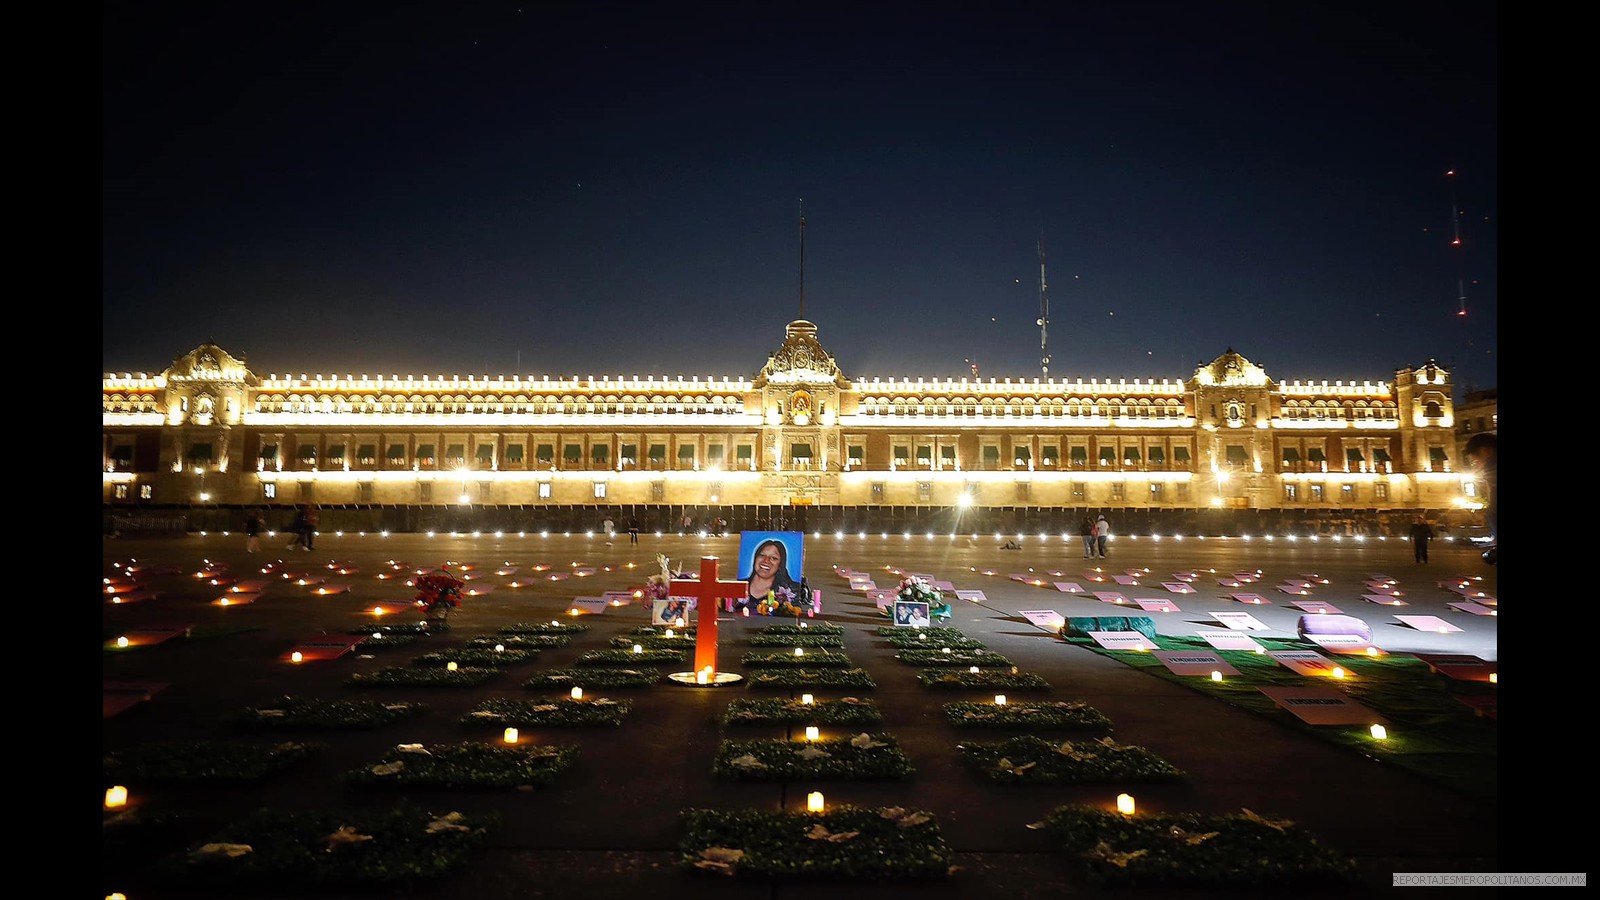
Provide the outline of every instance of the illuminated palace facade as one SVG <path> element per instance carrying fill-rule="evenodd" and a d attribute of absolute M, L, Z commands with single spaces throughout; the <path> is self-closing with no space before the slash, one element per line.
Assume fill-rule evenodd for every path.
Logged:
<path fill-rule="evenodd" d="M 1082 511 L 1291 510 L 1324 514 L 1474 509 L 1482 487 L 1458 467 L 1450 374 L 1432 361 L 1393 373 L 1392 381 L 1279 382 L 1231 348 L 1183 380 L 849 378 L 819 343 L 815 324 L 797 319 L 755 377 L 338 375 L 261 375 L 217 345 L 201 345 L 157 375 L 107 374 L 103 386 L 103 492 L 107 510 L 153 506 L 407 507 L 613 508 L 674 526 L 678 509 L 811 509 L 861 513 L 865 509 L 1054 511 L 1073 530 Z"/>

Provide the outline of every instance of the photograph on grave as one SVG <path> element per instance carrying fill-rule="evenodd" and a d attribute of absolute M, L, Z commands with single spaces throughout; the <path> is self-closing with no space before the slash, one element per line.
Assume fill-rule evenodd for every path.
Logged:
<path fill-rule="evenodd" d="M 803 532 L 745 531 L 741 535 L 737 569 L 738 577 L 749 582 L 749 595 L 732 603 L 735 611 L 748 610 L 751 615 L 797 616 L 816 612 L 817 598 L 809 588 L 803 573 Z"/>

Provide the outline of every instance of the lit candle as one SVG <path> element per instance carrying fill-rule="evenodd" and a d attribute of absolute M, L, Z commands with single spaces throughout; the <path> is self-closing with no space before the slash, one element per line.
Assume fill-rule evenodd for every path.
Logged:
<path fill-rule="evenodd" d="M 674 623 L 676 627 L 681 628 L 685 626 L 685 620 L 682 616 L 675 618 Z"/>
<path fill-rule="evenodd" d="M 1007 697 L 1003 694 L 997 694 L 994 698 L 994 703 L 998 706 L 1003 706 L 1007 704 Z"/>
<path fill-rule="evenodd" d="M 583 697 L 583 688 L 576 686 L 572 688 L 570 693 L 573 700 L 581 700 Z"/>
<path fill-rule="evenodd" d="M 503 644 L 496 644 L 494 647 L 495 652 L 500 653 L 498 652 L 502 652 L 506 649 Z"/>
<path fill-rule="evenodd" d="M 807 810 L 813 812 L 822 812 L 824 809 L 824 797 L 822 793 L 814 791 L 808 794 L 807 803 Z"/>
<path fill-rule="evenodd" d="M 1132 815 L 1135 811 L 1135 805 L 1134 798 L 1130 795 L 1126 793 L 1122 793 L 1117 796 L 1116 801 L 1117 811 L 1124 815 Z"/>
<path fill-rule="evenodd" d="M 1222 673 L 1218 670 L 1213 670 L 1210 674 L 1211 680 L 1215 682 L 1221 682 L 1223 679 Z"/>
<path fill-rule="evenodd" d="M 801 703 L 804 705 L 811 705 L 814 701 L 813 695 L 809 693 L 803 693 L 801 696 Z"/>
<path fill-rule="evenodd" d="M 969 672 L 972 674 L 977 674 L 980 672 L 980 668 L 974 665 L 969 668 Z"/>
<path fill-rule="evenodd" d="M 118 785 L 108 788 L 105 793 L 104 807 L 108 809 L 121 807 L 125 805 L 128 797 L 127 787 Z"/>
<path fill-rule="evenodd" d="M 940 651 L 944 654 L 951 654 L 951 648 L 947 647 L 943 647 Z"/>
<path fill-rule="evenodd" d="M 1379 655 L 1379 649 L 1373 646 L 1369 646 L 1364 649 L 1367 656 L 1375 656 Z"/>
<path fill-rule="evenodd" d="M 1492 672 L 1488 674 L 1488 679 L 1490 683 L 1497 683 L 1497 672 Z"/>
<path fill-rule="evenodd" d="M 797 657 L 803 656 L 804 652 L 803 648 L 797 647 L 794 650 L 794 655 Z"/>
<path fill-rule="evenodd" d="M 384 614 L 385 610 L 380 606 L 375 606 L 372 611 L 374 615 L 380 616 Z"/>
<path fill-rule="evenodd" d="M 456 671 L 458 667 L 456 662 L 452 661 L 446 663 L 446 671 Z"/>
<path fill-rule="evenodd" d="M 291 654 L 291 662 L 296 663 L 302 662 L 303 656 L 300 651 L 293 651 Z"/>
<path fill-rule="evenodd" d="M 805 729 L 805 737 L 807 741 L 814 741 L 818 739 L 819 735 L 819 730 L 817 726 L 807 726 Z"/>
<path fill-rule="evenodd" d="M 643 652 L 643 648 L 641 644 L 634 644 L 632 647 L 632 652 L 636 654 L 640 654 Z"/>
<path fill-rule="evenodd" d="M 665 638 L 673 638 L 675 635 L 673 628 L 666 628 L 664 634 Z"/>
<path fill-rule="evenodd" d="M 741 611 L 743 617 L 748 617 L 750 613 L 749 607 L 743 607 Z"/>
<path fill-rule="evenodd" d="M 703 669 L 696 672 L 696 682 L 700 685 L 705 685 L 709 683 L 710 677 L 709 671 Z"/>
<path fill-rule="evenodd" d="M 119 636 L 116 640 L 116 646 L 120 648 L 125 648 L 129 646 L 129 639 L 125 636 Z"/>
<path fill-rule="evenodd" d="M 1380 724 L 1373 724 L 1370 729 L 1371 735 L 1375 740 L 1386 740 L 1388 736 L 1385 726 Z"/>
<path fill-rule="evenodd" d="M 514 727 L 509 727 L 504 730 L 504 734 L 503 738 L 505 743 L 510 744 L 515 744 L 518 740 L 518 729 Z"/>
<path fill-rule="evenodd" d="M 1331 676 L 1336 679 L 1341 679 L 1345 677 L 1345 670 L 1341 667 L 1334 667 L 1331 672 Z"/>

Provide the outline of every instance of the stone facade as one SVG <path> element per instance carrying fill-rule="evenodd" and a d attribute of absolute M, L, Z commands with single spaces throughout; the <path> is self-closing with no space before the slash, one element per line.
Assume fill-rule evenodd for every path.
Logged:
<path fill-rule="evenodd" d="M 103 486 L 106 505 L 284 505 L 298 503 L 419 506 L 480 505 L 1042 508 L 1369 510 L 1465 509 L 1473 502 L 1459 470 L 1450 374 L 1432 360 L 1371 383 L 1279 382 L 1231 348 L 1182 380 L 934 379 L 851 379 L 822 347 L 814 323 L 798 319 L 754 378 L 451 376 L 264 376 L 219 346 L 201 345 L 155 376 L 107 374 L 103 386 Z"/>

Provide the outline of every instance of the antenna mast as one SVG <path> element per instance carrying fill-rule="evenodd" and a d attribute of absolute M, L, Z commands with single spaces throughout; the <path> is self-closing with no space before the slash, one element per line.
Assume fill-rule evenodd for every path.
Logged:
<path fill-rule="evenodd" d="M 1047 349 L 1049 314 L 1045 265 L 1045 255 L 1043 247 L 1042 232 L 1038 245 L 1039 265 L 1040 269 L 1039 290 L 1039 316 L 1036 322 L 1040 328 L 1040 335 L 1041 373 L 1047 375 L 1050 358 Z"/>
<path fill-rule="evenodd" d="M 805 249 L 804 239 L 805 233 L 805 220 L 803 212 L 803 198 L 800 198 L 799 205 L 800 271 L 799 304 L 799 319 L 805 320 L 804 297 L 804 283 Z"/>

